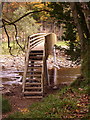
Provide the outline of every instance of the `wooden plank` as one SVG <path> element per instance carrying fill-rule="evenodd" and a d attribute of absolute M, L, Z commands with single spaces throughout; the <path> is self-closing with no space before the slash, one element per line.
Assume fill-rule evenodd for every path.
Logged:
<path fill-rule="evenodd" d="M 28 70 L 27 73 L 32 73 L 37 74 L 35 73 L 40 74 L 43 72 L 41 71 L 34 71 Z"/>
<path fill-rule="evenodd" d="M 43 55 L 43 52 L 39 52 L 35 53 L 34 52 L 30 52 L 30 55 Z"/>
<path fill-rule="evenodd" d="M 43 56 L 29 56 L 29 59 L 34 58 L 34 59 L 38 59 L 39 58 L 40 59 L 41 58 L 42 60 Z"/>
<path fill-rule="evenodd" d="M 34 66 L 36 67 L 32 66 L 34 67 L 28 66 L 29 70 L 31 68 L 35 69 L 39 69 L 43 67 L 41 66 L 36 66 L 38 67 Z"/>
<path fill-rule="evenodd" d="M 41 85 L 41 83 L 35 83 L 37 82 L 33 83 L 27 82 L 24 84 L 29 85 Z"/>
<path fill-rule="evenodd" d="M 40 87 L 25 87 L 25 89 L 33 89 L 31 90 L 36 89 L 43 89 Z"/>
<path fill-rule="evenodd" d="M 39 62 L 35 63 L 36 62 L 33 63 L 29 62 L 29 65 L 37 65 L 42 66 L 42 63 L 37 63 Z"/>
<path fill-rule="evenodd" d="M 37 50 L 39 49 L 35 50 L 31 50 L 30 53 L 43 53 L 43 50 Z"/>
<path fill-rule="evenodd" d="M 27 74 L 31 75 L 30 74 L 32 73 L 34 75 L 43 73 L 40 71 L 36 71 L 30 70 L 32 71 L 27 71 Z"/>
<path fill-rule="evenodd" d="M 31 38 L 32 38 L 36 36 L 46 36 L 48 34 L 44 33 L 38 33 L 34 34 L 28 37 Z"/>
<path fill-rule="evenodd" d="M 32 79 L 28 78 L 30 79 L 26 79 L 26 82 L 41 82 L 41 78 L 39 79 Z"/>
<path fill-rule="evenodd" d="M 32 46 L 30 46 L 31 49 L 35 49 L 35 47 L 39 45 L 39 44 L 43 42 L 41 41 L 39 41 L 39 42 L 35 44 Z"/>
<path fill-rule="evenodd" d="M 36 91 L 28 92 L 30 91 L 25 91 L 24 94 L 30 94 L 28 95 L 33 94 L 42 94 L 42 91 L 38 92 L 40 91 Z"/>
<path fill-rule="evenodd" d="M 26 76 L 27 77 L 34 76 L 32 77 L 36 76 L 40 76 L 41 78 L 41 74 L 37 73 L 36 75 L 35 73 L 31 74 L 27 73 Z"/>
<path fill-rule="evenodd" d="M 32 99 L 42 99 L 43 98 L 42 94 L 41 96 L 26 96 L 23 98 Z"/>
<path fill-rule="evenodd" d="M 30 47 L 29 49 L 30 44 L 29 42 L 27 51 L 26 56 L 25 67 L 23 75 L 22 86 L 22 92 L 24 92 L 25 83 L 27 70 L 28 69 L 29 57 Z"/>
<path fill-rule="evenodd" d="M 41 60 L 28 60 L 33 62 L 36 61 L 43 61 Z"/>

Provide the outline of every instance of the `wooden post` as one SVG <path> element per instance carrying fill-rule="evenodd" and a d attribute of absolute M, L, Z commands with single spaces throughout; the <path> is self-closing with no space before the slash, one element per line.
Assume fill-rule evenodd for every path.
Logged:
<path fill-rule="evenodd" d="M 27 71 L 29 59 L 30 46 L 30 42 L 29 41 L 28 46 L 25 58 L 25 69 L 23 74 L 22 87 L 22 92 L 24 92 L 24 90 L 26 78 Z M 29 38 L 28 37 L 28 39 L 29 39 Z"/>
<path fill-rule="evenodd" d="M 46 37 L 45 35 L 45 49 L 46 59 L 47 59 L 49 55 L 53 55 L 53 47 L 57 41 L 57 39 L 56 34 L 52 33 L 50 35 L 49 33 Z"/>
<path fill-rule="evenodd" d="M 54 87 L 52 88 L 56 89 L 57 88 L 56 85 L 57 77 L 56 79 L 57 73 L 57 69 L 58 68 L 54 67 Z M 55 45 L 53 48 L 53 53 L 54 61 L 54 65 L 57 61 L 56 58 L 56 54 Z"/>
<path fill-rule="evenodd" d="M 56 34 L 52 33 L 47 35 L 47 36 L 45 36 L 45 46 L 44 47 L 45 47 L 45 61 L 47 60 L 49 55 L 53 55 L 53 46 L 54 46 L 57 40 Z M 48 77 L 48 69 L 47 68 L 45 68 L 45 77 L 46 79 L 44 79 L 44 83 L 46 85 L 47 83 L 48 82 L 49 85 L 49 79 L 48 78 L 50 78 Z M 47 62 L 44 63 L 47 64 Z M 46 65 L 45 65 L 46 66 Z M 47 79 L 47 80 L 46 80 Z"/>

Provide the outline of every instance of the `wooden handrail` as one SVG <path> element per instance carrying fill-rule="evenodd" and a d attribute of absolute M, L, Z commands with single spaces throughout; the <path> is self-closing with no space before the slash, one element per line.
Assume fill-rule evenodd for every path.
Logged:
<path fill-rule="evenodd" d="M 30 37 L 31 38 L 36 36 L 45 35 L 47 34 L 45 33 L 37 33 L 35 34 L 34 34 L 28 37 Z"/>
<path fill-rule="evenodd" d="M 45 40 L 45 36 L 48 34 L 45 33 L 36 33 L 38 34 L 34 34 L 28 37 L 30 44 L 30 48 L 29 49 L 31 50 L 35 47 L 40 43 L 44 41 Z"/>
<path fill-rule="evenodd" d="M 38 34 L 34 34 L 28 37 L 28 43 L 29 41 L 26 54 L 25 67 L 23 78 L 23 86 L 22 84 L 23 91 L 24 93 L 25 84 L 26 78 L 27 70 L 29 59 L 29 54 L 31 50 L 43 41 L 45 40 L 45 37 L 43 36 L 46 36 L 46 33 L 36 33 Z M 44 72 L 42 75 L 42 87 L 43 85 L 43 76 Z M 43 64 L 43 66 L 44 66 L 44 65 Z M 43 69 L 43 68 L 42 67 L 42 69 Z"/>

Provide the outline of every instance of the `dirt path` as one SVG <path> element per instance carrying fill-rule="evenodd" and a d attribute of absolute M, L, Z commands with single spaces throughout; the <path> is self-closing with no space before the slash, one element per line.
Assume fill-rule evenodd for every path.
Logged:
<path fill-rule="evenodd" d="M 21 87 L 23 86 L 19 85 L 15 85 L 17 86 L 13 86 L 10 88 L 11 94 L 4 95 L 4 98 L 8 99 L 12 107 L 12 111 L 8 113 L 4 114 L 3 113 L 3 118 L 4 118 L 13 113 L 16 111 L 19 111 L 20 110 L 28 107 L 33 103 L 40 101 L 40 99 L 27 99 L 22 96 L 22 88 Z"/>
<path fill-rule="evenodd" d="M 48 88 L 47 87 L 46 92 L 45 97 L 44 97 L 41 99 L 34 99 L 24 98 L 22 94 L 22 86 L 21 85 L 17 85 L 15 86 L 11 86 L 10 88 L 11 94 L 7 94 L 2 96 L 7 99 L 8 99 L 12 107 L 12 111 L 8 113 L 2 115 L 3 118 L 5 118 L 9 116 L 11 114 L 17 111 L 19 111 L 23 109 L 27 108 L 34 103 L 37 102 L 43 101 L 44 98 L 50 94 L 55 94 L 59 89 L 59 88 L 55 90 L 56 89 Z M 66 85 L 62 85 L 60 88 L 65 86 Z"/>

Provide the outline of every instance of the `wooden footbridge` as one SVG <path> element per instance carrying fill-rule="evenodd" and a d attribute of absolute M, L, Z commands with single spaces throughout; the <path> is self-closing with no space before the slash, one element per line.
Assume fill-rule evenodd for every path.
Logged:
<path fill-rule="evenodd" d="M 53 50 L 53 47 L 56 42 L 56 35 L 53 33 L 49 34 L 43 33 L 39 33 L 32 35 L 28 37 L 28 43 L 29 41 L 28 46 L 26 52 L 25 62 L 25 66 L 23 78 L 22 90 L 24 97 L 31 98 L 42 98 L 44 95 L 45 90 L 45 86 L 49 85 L 48 84 L 48 80 L 49 82 L 48 76 L 47 61 L 48 55 L 52 54 Z"/>

